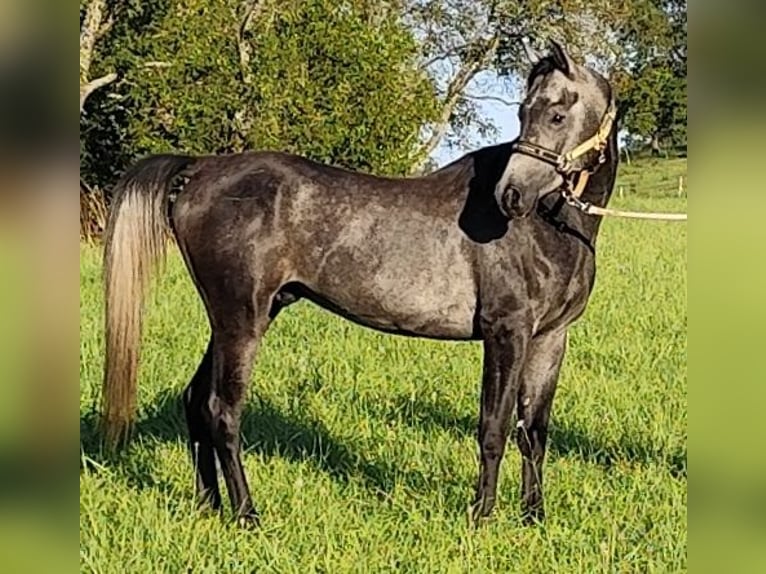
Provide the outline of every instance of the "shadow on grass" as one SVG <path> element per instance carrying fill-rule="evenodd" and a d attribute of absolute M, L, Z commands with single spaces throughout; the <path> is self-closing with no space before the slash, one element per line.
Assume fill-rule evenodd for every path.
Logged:
<path fill-rule="evenodd" d="M 671 452 L 666 452 L 646 443 L 637 442 L 626 436 L 618 443 L 607 442 L 593 437 L 588 431 L 565 422 L 557 424 L 555 418 L 551 422 L 548 443 L 548 452 L 555 457 L 577 457 L 584 461 L 608 469 L 619 463 L 628 463 L 645 465 L 652 464 L 664 465 L 674 478 L 686 478 L 687 473 L 686 449 L 681 449 Z M 402 412 L 406 415 L 405 422 L 426 431 L 439 429 L 448 431 L 460 437 L 476 437 L 478 425 L 478 403 L 476 415 L 462 412 L 441 401 L 435 401 L 407 396 L 397 400 L 392 408 L 388 408 L 387 412 L 373 413 L 374 415 L 386 418 L 402 418 Z"/>
<path fill-rule="evenodd" d="M 307 462 L 343 484 L 358 479 L 369 490 L 382 497 L 391 492 L 397 484 L 419 491 L 432 487 L 437 478 L 431 479 L 420 472 L 398 468 L 392 464 L 368 460 L 364 454 L 335 438 L 322 422 L 313 418 L 306 411 L 287 414 L 281 411 L 268 401 L 256 399 L 245 407 L 242 423 L 243 448 L 246 454 L 255 452 L 266 458 L 277 457 L 299 462 Z M 163 462 L 154 452 L 159 444 L 179 441 L 185 444 L 187 432 L 180 396 L 175 393 L 167 392 L 162 394 L 152 407 L 136 423 L 130 445 L 123 454 L 109 455 L 103 452 L 99 440 L 96 413 L 80 415 L 80 438 L 82 452 L 95 470 L 103 463 L 109 460 L 130 485 L 141 488 L 171 488 L 156 481 L 154 466 Z M 188 471 L 191 477 L 192 468 L 190 460 Z"/>
<path fill-rule="evenodd" d="M 369 460 L 362 451 L 336 439 L 323 423 L 304 411 L 285 413 L 269 401 L 258 400 L 248 403 L 243 416 L 242 431 L 246 453 L 254 452 L 266 458 L 277 457 L 299 462 L 306 462 L 340 482 L 360 481 L 366 488 L 379 496 L 384 496 L 400 485 L 417 492 L 425 492 L 431 489 L 465 491 L 465 498 L 470 497 L 472 485 L 445 483 L 444 476 L 425 476 L 421 472 L 397 468 L 396 461 L 386 462 Z M 179 395 L 166 391 L 149 409 L 136 424 L 131 445 L 124 454 L 109 456 L 102 452 L 99 442 L 95 413 L 81 414 L 80 429 L 82 454 L 81 464 L 97 463 L 92 467 L 97 471 L 98 465 L 108 461 L 131 486 L 139 488 L 156 488 L 170 493 L 173 487 L 157 478 L 156 466 L 164 463 L 156 448 L 162 443 L 187 441 L 186 427 Z M 637 443 L 628 438 L 616 444 L 595 439 L 582 429 L 565 424 L 559 425 L 552 424 L 548 451 L 555 457 L 576 457 L 586 462 L 608 469 L 619 463 L 664 465 L 673 477 L 687 477 L 686 451 L 665 452 L 647 444 Z M 372 417 L 395 421 L 427 431 L 441 429 L 464 438 L 476 436 L 477 415 L 464 413 L 445 403 L 406 396 L 394 401 L 394 405 L 368 413 Z M 189 460 L 188 473 L 192 484 L 192 468 Z"/>

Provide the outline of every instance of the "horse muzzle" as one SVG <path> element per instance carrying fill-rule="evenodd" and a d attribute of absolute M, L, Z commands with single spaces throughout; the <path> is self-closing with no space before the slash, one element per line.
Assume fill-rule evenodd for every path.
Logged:
<path fill-rule="evenodd" d="M 537 198 L 537 194 L 524 194 L 519 188 L 510 185 L 502 188 L 498 187 L 495 191 L 495 195 L 498 206 L 503 214 L 510 219 L 513 218 L 525 218 L 533 211 L 536 204 Z"/>

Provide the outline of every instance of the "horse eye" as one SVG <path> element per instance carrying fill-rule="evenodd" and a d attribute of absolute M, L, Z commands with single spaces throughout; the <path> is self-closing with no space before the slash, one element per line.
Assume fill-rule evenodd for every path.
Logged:
<path fill-rule="evenodd" d="M 565 118 L 562 114 L 556 113 L 555 113 L 552 119 L 552 123 L 558 125 L 562 124 Z"/>

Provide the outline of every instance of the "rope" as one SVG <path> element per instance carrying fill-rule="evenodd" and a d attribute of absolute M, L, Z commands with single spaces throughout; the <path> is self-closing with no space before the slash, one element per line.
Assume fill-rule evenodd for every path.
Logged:
<path fill-rule="evenodd" d="M 680 221 L 685 221 L 688 219 L 687 214 L 683 213 L 644 212 L 627 211 L 600 207 L 587 204 L 579 209 L 587 214 L 627 218 L 653 220 Z"/>
<path fill-rule="evenodd" d="M 564 189 L 562 192 L 567 202 L 586 214 L 594 215 L 650 220 L 679 221 L 685 221 L 688 219 L 687 214 L 683 213 L 644 212 L 630 211 L 601 207 L 595 206 L 580 199 L 590 176 L 590 172 L 582 171 L 574 188 L 568 193 Z"/>

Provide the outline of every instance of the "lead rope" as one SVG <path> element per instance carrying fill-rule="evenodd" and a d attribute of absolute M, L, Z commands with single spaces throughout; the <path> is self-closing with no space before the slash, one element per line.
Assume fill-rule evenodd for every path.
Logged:
<path fill-rule="evenodd" d="M 590 172 L 582 171 L 579 176 L 576 184 L 573 189 L 570 182 L 560 191 L 568 204 L 589 215 L 595 215 L 626 218 L 653 220 L 676 221 L 684 221 L 688 219 L 687 214 L 683 213 L 653 212 L 642 212 L 621 210 L 595 206 L 588 202 L 580 199 L 590 176 Z"/>

